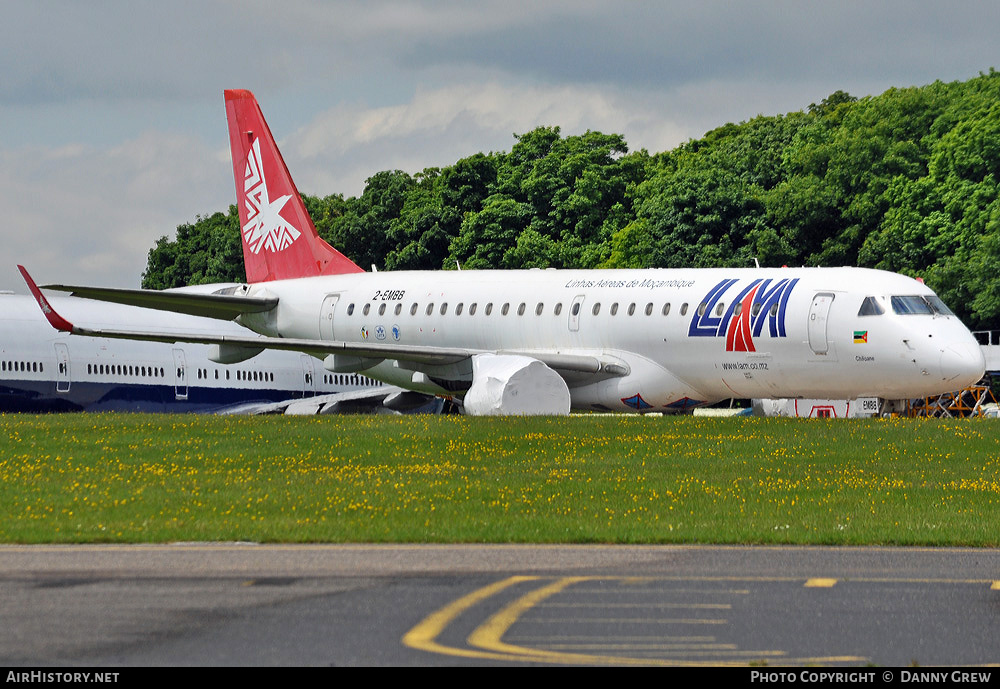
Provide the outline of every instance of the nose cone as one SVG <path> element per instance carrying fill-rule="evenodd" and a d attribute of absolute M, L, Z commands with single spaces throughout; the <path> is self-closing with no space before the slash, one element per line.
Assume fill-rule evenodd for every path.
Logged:
<path fill-rule="evenodd" d="M 954 343 L 947 346 L 941 351 L 940 368 L 943 381 L 953 384 L 956 390 L 976 383 L 985 375 L 985 357 L 979 345 L 970 337 L 971 342 Z"/>

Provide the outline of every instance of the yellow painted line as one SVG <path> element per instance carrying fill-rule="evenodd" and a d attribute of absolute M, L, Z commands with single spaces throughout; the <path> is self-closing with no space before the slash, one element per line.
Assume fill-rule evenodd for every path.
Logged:
<path fill-rule="evenodd" d="M 784 659 L 787 654 L 783 651 L 744 651 L 734 650 L 730 651 L 724 650 L 686 650 L 680 649 L 674 652 L 686 658 L 694 656 L 705 657 L 718 657 L 726 659 L 733 658 L 779 658 Z M 654 651 L 659 654 L 661 659 L 663 655 L 670 655 L 670 651 L 652 648 L 648 651 Z M 644 649 L 634 649 L 624 648 L 623 650 L 640 651 Z"/>
<path fill-rule="evenodd" d="M 738 646 L 734 644 L 686 644 L 652 643 L 639 644 L 635 643 L 599 643 L 595 642 L 585 644 L 581 643 L 573 644 L 542 644 L 542 647 L 554 650 L 651 650 L 678 651 L 699 651 L 706 652 L 739 651 Z M 772 651 L 768 653 L 782 653 L 780 652 Z"/>
<path fill-rule="evenodd" d="M 513 624 L 528 610 L 537 605 L 547 598 L 563 590 L 574 583 L 585 581 L 587 577 L 563 577 L 550 584 L 523 596 L 493 615 L 473 631 L 467 640 L 471 646 L 514 655 L 540 656 L 547 657 L 555 654 L 525 647 L 506 644 L 501 638 Z"/>
<path fill-rule="evenodd" d="M 429 616 L 405 635 L 402 640 L 403 644 L 408 647 L 429 652 L 462 657 L 498 660 L 511 660 L 507 654 L 486 653 L 442 645 L 436 641 L 437 637 L 461 614 L 478 603 L 516 584 L 537 579 L 537 577 L 513 576 L 468 594 Z"/>
<path fill-rule="evenodd" d="M 695 644 L 712 644 L 718 639 L 714 636 L 679 636 L 657 635 L 642 635 L 638 636 L 617 636 L 613 637 L 616 642 L 623 643 L 654 643 Z M 567 643 L 575 642 L 583 644 L 597 642 L 605 637 L 598 635 L 557 635 L 533 636 L 513 635 L 519 642 L 541 642 L 543 646 L 547 643 Z"/>
<path fill-rule="evenodd" d="M 697 594 L 720 595 L 749 595 L 749 589 L 716 588 L 676 588 L 664 589 L 660 587 L 637 588 L 639 582 L 624 582 L 622 587 L 613 589 L 616 595 L 653 593 L 665 595 L 682 595 Z M 688 577 L 682 578 L 665 576 L 656 578 L 647 577 L 640 583 L 649 584 L 665 581 L 698 581 L 706 579 L 705 577 Z M 578 586 L 573 588 L 576 593 L 608 594 L 612 590 L 607 587 Z M 787 580 L 794 580 L 792 577 Z"/>
<path fill-rule="evenodd" d="M 450 656 L 517 662 L 544 662 L 558 664 L 649 665 L 688 665 L 695 666 L 718 665 L 720 661 L 692 661 L 634 658 L 551 652 L 507 644 L 500 638 L 520 616 L 539 602 L 572 584 L 588 579 L 584 577 L 562 578 L 522 597 L 493 615 L 470 635 L 468 642 L 480 650 L 457 648 L 438 643 L 437 637 L 460 615 L 479 603 L 517 584 L 537 580 L 538 577 L 514 576 L 478 590 L 461 598 L 429 616 L 404 636 L 402 641 L 407 647 Z"/>
<path fill-rule="evenodd" d="M 669 665 L 678 663 L 698 665 L 698 661 L 685 662 L 654 658 L 634 658 L 617 656 L 571 653 L 563 653 L 515 645 L 504 642 L 502 638 L 513 624 L 517 622 L 524 613 L 540 605 L 548 598 L 564 590 L 571 585 L 594 579 L 591 577 L 565 577 L 523 596 L 489 618 L 468 637 L 468 644 L 489 651 L 509 654 L 515 659 L 567 664 L 636 665 L 664 664 Z M 598 623 L 608 623 L 607 618 L 599 618 L 590 621 Z M 573 622 L 583 621 L 577 618 L 564 621 Z M 553 620 L 546 619 L 541 622 L 549 622 Z M 643 622 L 656 621 L 643 619 Z"/>
<path fill-rule="evenodd" d="M 599 602 L 591 603 L 544 603 L 540 607 L 553 608 L 639 608 L 648 609 L 652 608 L 673 609 L 699 609 L 722 610 L 732 609 L 732 605 L 724 603 L 630 603 L 609 603 Z"/>
<path fill-rule="evenodd" d="M 677 596 L 694 595 L 725 596 L 741 596 L 750 594 L 749 589 L 714 589 L 672 588 L 668 589 L 652 588 L 639 588 L 617 589 L 612 592 L 617 596 L 648 594 Z M 596 594 L 607 594 L 611 592 L 607 589 L 598 589 L 573 589 L 579 593 Z"/>
<path fill-rule="evenodd" d="M 833 578 L 812 578 L 807 580 L 804 586 L 814 588 L 830 588 L 834 587 L 838 580 Z"/>
<path fill-rule="evenodd" d="M 655 624 L 673 624 L 708 625 L 727 624 L 729 620 L 713 618 L 644 618 L 640 617 L 626 618 L 618 618 L 598 617 L 594 618 L 573 617 L 569 618 L 547 618 L 533 621 L 537 624 L 546 624 L 553 623 L 557 624 L 590 623 L 642 624 L 648 625 Z"/>
<path fill-rule="evenodd" d="M 993 581 L 991 585 L 991 590 L 1000 590 L 1000 581 Z"/>
<path fill-rule="evenodd" d="M 566 664 L 666 666 L 744 666 L 746 657 L 782 657 L 782 664 L 812 663 L 863 662 L 868 659 L 861 657 L 839 657 L 800 659 L 787 658 L 781 650 L 733 651 L 703 649 L 694 655 L 711 655 L 712 659 L 694 660 L 651 657 L 643 658 L 597 654 L 568 653 L 514 645 L 503 641 L 503 636 L 526 612 L 540 605 L 550 597 L 577 583 L 597 579 L 596 577 L 562 577 L 522 596 L 492 615 L 469 635 L 467 641 L 472 649 L 447 646 L 436 640 L 455 619 L 476 605 L 516 585 L 540 580 L 535 576 L 513 576 L 468 594 L 432 614 L 403 637 L 403 644 L 411 648 L 450 656 L 516 662 L 541 662 L 555 664 Z M 696 620 L 687 623 L 726 624 L 725 620 Z M 614 650 L 617 644 L 602 644 L 601 649 Z M 603 618 L 594 621 L 608 622 Z"/>

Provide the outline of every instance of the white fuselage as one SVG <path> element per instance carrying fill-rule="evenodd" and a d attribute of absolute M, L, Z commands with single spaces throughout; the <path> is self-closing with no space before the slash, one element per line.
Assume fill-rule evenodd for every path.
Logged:
<path fill-rule="evenodd" d="M 564 373 L 574 409 L 676 411 L 729 398 L 805 397 L 839 399 L 866 397 L 901 399 L 951 392 L 976 382 L 983 374 L 983 356 L 973 337 L 957 317 L 937 310 L 903 315 L 893 310 L 893 297 L 934 297 L 931 290 L 916 280 L 888 272 L 854 268 L 722 269 L 375 272 L 267 282 L 251 286 L 250 294 L 278 296 L 279 304 L 272 312 L 241 317 L 241 323 L 262 334 L 283 337 L 465 349 L 478 352 L 593 356 L 609 366 L 604 374 Z M 469 363 L 440 366 L 398 362 L 390 359 L 365 361 L 365 374 L 389 383 L 433 393 L 461 392 L 463 383 L 472 379 Z M 860 315 L 866 297 L 881 306 L 882 314 Z"/>
<path fill-rule="evenodd" d="M 216 411 L 365 388 L 374 383 L 360 375 L 337 375 L 323 371 L 313 358 L 296 352 L 266 351 L 237 364 L 221 365 L 209 360 L 210 346 L 186 343 L 168 344 L 131 340 L 79 337 L 53 330 L 32 298 L 27 296 L 0 294 L 0 412 L 93 411 Z M 246 336 L 248 332 L 237 325 L 208 319 L 66 297 L 53 297 L 50 302 L 62 312 L 95 324 L 153 328 L 163 331 L 227 333 Z"/>

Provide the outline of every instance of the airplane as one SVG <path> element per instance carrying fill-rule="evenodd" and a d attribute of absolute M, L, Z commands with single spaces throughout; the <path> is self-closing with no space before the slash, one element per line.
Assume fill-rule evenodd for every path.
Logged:
<path fill-rule="evenodd" d="M 81 335 L 211 344 L 228 361 L 237 361 L 247 347 L 293 350 L 316 357 L 327 372 L 362 374 L 408 390 L 452 398 L 469 415 L 567 414 L 571 410 L 678 413 L 732 398 L 907 399 L 957 390 L 978 381 L 984 374 L 984 356 L 969 331 L 926 284 L 906 276 L 864 268 L 563 269 L 366 272 L 318 236 L 252 92 L 227 89 L 225 99 L 248 282 L 209 294 L 179 295 L 166 292 L 53 285 L 45 287 L 91 298 L 236 321 L 262 336 L 253 340 L 224 333 L 166 333 L 156 329 L 117 329 L 70 322 L 52 310 L 26 270 L 19 268 L 54 328 Z"/>
<path fill-rule="evenodd" d="M 232 413 L 317 413 L 339 411 L 380 411 L 384 400 L 402 391 L 358 374 L 332 374 L 322 370 L 311 356 L 287 352 L 264 351 L 237 367 L 224 367 L 209 359 L 210 346 L 69 337 L 52 329 L 39 310 L 34 298 L 0 291 L 0 413 L 23 412 L 116 411 Z M 122 323 L 187 331 L 222 327 L 228 332 L 242 336 L 250 333 L 236 324 L 67 297 L 53 299 L 60 311 L 101 323 Z"/>

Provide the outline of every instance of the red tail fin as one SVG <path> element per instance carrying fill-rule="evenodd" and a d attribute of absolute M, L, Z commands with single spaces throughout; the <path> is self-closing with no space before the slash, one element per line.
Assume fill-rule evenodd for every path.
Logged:
<path fill-rule="evenodd" d="M 253 94 L 245 90 L 225 90 L 225 97 L 247 280 L 251 283 L 293 278 L 359 272 L 363 270 L 319 237 L 284 162 Z"/>

